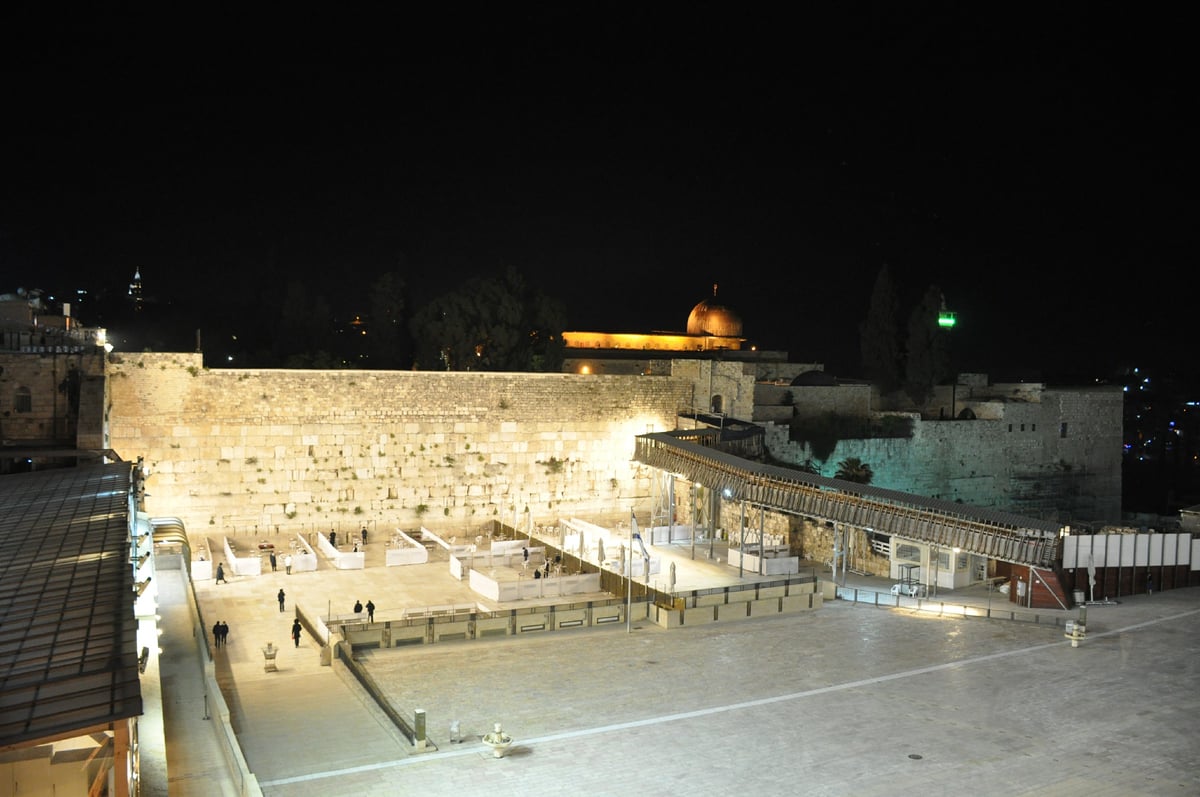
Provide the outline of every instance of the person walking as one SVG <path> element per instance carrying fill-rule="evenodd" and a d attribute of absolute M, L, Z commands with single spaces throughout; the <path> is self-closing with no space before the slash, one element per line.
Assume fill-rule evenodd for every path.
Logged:
<path fill-rule="evenodd" d="M 359 614 L 363 611 L 363 607 L 361 601 L 357 600 L 354 605 L 353 610 L 355 614 Z"/>
<path fill-rule="evenodd" d="M 373 622 L 374 616 L 375 606 L 371 600 L 368 600 L 366 607 L 369 622 Z"/>
<path fill-rule="evenodd" d="M 281 588 L 277 595 L 279 610 L 281 613 L 285 611 L 285 591 Z"/>
<path fill-rule="evenodd" d="M 294 642 L 294 647 L 298 648 L 301 634 L 301 623 L 297 617 L 293 622 L 291 630 L 291 637 Z"/>
<path fill-rule="evenodd" d="M 223 563 L 219 563 L 217 567 L 216 574 L 216 584 L 228 583 L 225 578 Z"/>
<path fill-rule="evenodd" d="M 292 558 L 290 554 L 284 556 L 284 562 L 286 574 L 290 575 L 291 571 L 292 563 Z"/>
<path fill-rule="evenodd" d="M 367 528 L 364 526 L 361 531 L 361 540 L 364 547 L 367 543 L 367 539 L 368 533 Z"/>
<path fill-rule="evenodd" d="M 1146 590 L 1148 595 L 1153 594 L 1154 587 L 1154 583 L 1152 574 L 1148 574 L 1146 582 Z"/>
<path fill-rule="evenodd" d="M 275 572 L 277 569 L 277 558 L 276 553 L 272 550 L 269 555 L 270 563 L 272 571 Z"/>
<path fill-rule="evenodd" d="M 213 626 L 212 630 L 214 641 L 214 645 L 217 649 L 221 647 L 221 625 L 219 619 Z"/>
<path fill-rule="evenodd" d="M 332 530 L 331 531 L 328 538 L 331 546 L 336 547 L 336 532 Z"/>
<path fill-rule="evenodd" d="M 223 619 L 220 623 L 220 647 L 224 647 L 227 646 L 227 642 L 229 631 L 229 626 Z"/>

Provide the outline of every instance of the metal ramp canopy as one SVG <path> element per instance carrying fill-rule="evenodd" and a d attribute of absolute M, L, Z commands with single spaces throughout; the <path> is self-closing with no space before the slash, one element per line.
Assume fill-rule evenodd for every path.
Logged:
<path fill-rule="evenodd" d="M 900 492 L 758 463 L 682 439 L 695 433 L 666 433 L 642 434 L 635 439 L 634 461 L 674 474 L 717 492 L 727 500 L 742 501 L 787 513 L 820 518 L 889 535 L 961 550 L 988 558 L 1032 567 L 1051 568 L 1057 561 L 1060 526 L 1054 522 Z"/>

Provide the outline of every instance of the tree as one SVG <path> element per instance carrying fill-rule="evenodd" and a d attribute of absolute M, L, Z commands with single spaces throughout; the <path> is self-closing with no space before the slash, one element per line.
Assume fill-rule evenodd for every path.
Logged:
<path fill-rule="evenodd" d="M 556 371 L 561 368 L 562 354 L 561 332 L 565 325 L 565 311 L 560 303 L 528 287 L 519 273 L 510 267 L 502 278 L 472 278 L 457 289 L 436 298 L 413 315 L 410 326 L 415 345 L 417 366 L 423 368 L 454 370 L 527 371 L 533 370 Z"/>
<path fill-rule="evenodd" d="M 324 296 L 311 297 L 307 285 L 297 280 L 290 280 L 286 286 L 276 331 L 272 340 L 274 361 L 284 363 L 286 367 L 304 368 L 321 367 L 336 367 L 329 352 L 336 349 L 332 322 L 333 314 Z M 322 365 L 314 365 L 318 360 Z"/>
<path fill-rule="evenodd" d="M 411 351 L 403 321 L 405 304 L 404 297 L 405 279 L 399 271 L 391 271 L 383 274 L 372 284 L 370 289 L 367 334 L 368 365 L 373 369 L 393 370 L 409 365 L 411 361 Z"/>
<path fill-rule="evenodd" d="M 835 477 L 840 480 L 863 484 L 869 484 L 873 478 L 873 472 L 871 466 L 854 457 L 850 457 L 839 462 Z"/>
<path fill-rule="evenodd" d="M 864 374 L 885 394 L 894 391 L 900 386 L 902 361 L 899 339 L 899 301 L 889 267 L 885 263 L 877 274 L 866 319 L 860 326 L 860 349 Z"/>
<path fill-rule="evenodd" d="M 908 322 L 908 334 L 906 350 L 905 390 L 911 400 L 918 406 L 922 406 L 933 396 L 933 387 L 946 379 L 949 373 L 948 343 L 945 332 L 938 324 L 939 312 L 944 308 L 944 300 L 941 290 L 933 284 L 927 290 L 920 304 L 913 310 Z"/>

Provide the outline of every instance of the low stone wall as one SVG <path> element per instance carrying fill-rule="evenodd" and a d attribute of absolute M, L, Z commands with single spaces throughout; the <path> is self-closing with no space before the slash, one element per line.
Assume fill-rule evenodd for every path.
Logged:
<path fill-rule="evenodd" d="M 651 612 L 651 618 L 659 626 L 666 629 L 731 621 L 814 610 L 822 607 L 825 597 L 823 582 L 809 581 L 743 589 L 729 589 L 721 591 L 696 594 L 688 598 L 677 599 L 673 606 L 655 605 Z"/>

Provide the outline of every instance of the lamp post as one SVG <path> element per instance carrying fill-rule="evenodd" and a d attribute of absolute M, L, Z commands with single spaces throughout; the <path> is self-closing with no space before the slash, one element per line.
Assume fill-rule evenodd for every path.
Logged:
<path fill-rule="evenodd" d="M 631 508 L 631 518 L 628 551 L 628 559 L 626 566 L 625 574 L 627 583 L 627 633 L 631 633 L 631 611 L 632 575 L 633 537 L 636 532 L 636 516 Z"/>

